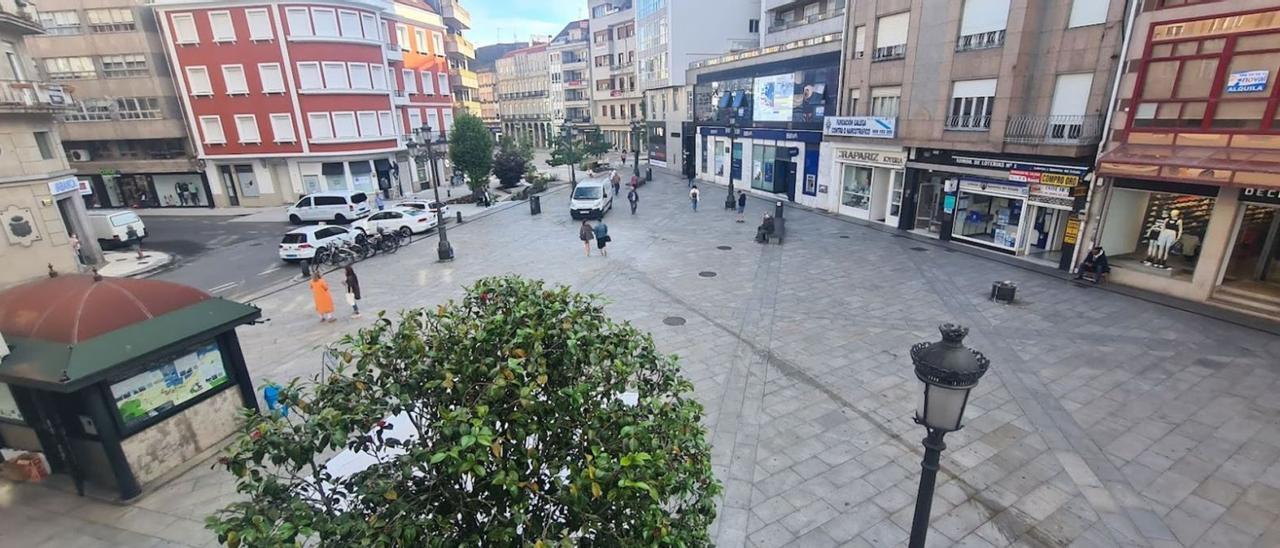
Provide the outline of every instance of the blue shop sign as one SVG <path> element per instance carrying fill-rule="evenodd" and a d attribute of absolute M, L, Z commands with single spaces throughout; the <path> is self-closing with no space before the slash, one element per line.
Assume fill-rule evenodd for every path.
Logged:
<path fill-rule="evenodd" d="M 1254 70 L 1252 71 L 1243 71 L 1231 73 L 1228 77 L 1227 86 L 1225 91 L 1228 93 L 1243 93 L 1265 91 L 1269 77 L 1269 70 Z"/>
<path fill-rule="evenodd" d="M 62 179 L 50 182 L 48 184 L 51 194 L 56 195 L 80 190 L 80 182 L 74 177 L 67 177 Z"/>

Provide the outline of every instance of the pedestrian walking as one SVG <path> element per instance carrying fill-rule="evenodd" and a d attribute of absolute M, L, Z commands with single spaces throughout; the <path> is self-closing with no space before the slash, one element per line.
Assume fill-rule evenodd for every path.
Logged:
<path fill-rule="evenodd" d="M 132 225 L 128 225 L 126 231 L 126 241 L 130 243 L 136 252 L 137 259 L 141 259 L 145 258 L 141 246 L 141 237 Z"/>
<path fill-rule="evenodd" d="M 598 248 L 603 256 L 607 256 L 607 252 L 606 247 L 607 243 L 611 242 L 611 238 L 608 234 L 608 228 L 602 219 L 594 227 L 593 231 Z"/>
<path fill-rule="evenodd" d="M 633 174 L 630 180 L 630 187 L 634 189 L 634 188 L 638 188 L 639 184 L 639 178 L 638 176 Z"/>
<path fill-rule="evenodd" d="M 583 220 L 582 225 L 581 223 L 579 236 L 584 245 L 584 248 L 586 252 L 586 256 L 590 257 L 590 246 L 591 242 L 595 237 L 593 229 L 587 220 Z"/>
<path fill-rule="evenodd" d="M 385 210 L 385 203 L 381 194 L 379 193 L 375 193 L 375 204 L 378 210 L 381 211 Z"/>
<path fill-rule="evenodd" d="M 637 190 L 633 187 L 629 192 L 627 198 L 630 205 L 631 214 L 635 215 L 638 204 L 639 199 Z"/>
<path fill-rule="evenodd" d="M 69 237 L 69 241 L 76 259 L 78 267 L 83 267 L 86 262 L 83 255 L 81 242 L 77 236 L 72 233 Z"/>
<path fill-rule="evenodd" d="M 745 219 L 744 217 L 747 199 L 745 191 L 739 191 L 737 199 L 737 216 L 736 223 L 744 223 Z"/>
<path fill-rule="evenodd" d="M 611 178 L 611 184 L 613 191 L 615 198 L 619 192 L 621 179 L 620 175 L 616 171 Z"/>
<path fill-rule="evenodd" d="M 692 185 L 689 195 L 691 202 L 692 211 L 696 212 L 697 210 L 700 197 L 700 193 L 696 185 Z"/>
<path fill-rule="evenodd" d="M 345 279 L 344 281 L 346 290 L 345 297 L 347 303 L 352 307 L 353 313 L 352 318 L 359 318 L 361 314 L 358 306 L 358 302 L 361 298 L 360 286 L 358 278 L 352 266 L 349 265 L 344 267 Z"/>
<path fill-rule="evenodd" d="M 313 294 L 313 300 L 316 311 L 322 322 L 331 322 L 335 321 L 333 314 L 334 310 L 334 306 L 328 285 L 320 274 L 319 268 L 314 268 L 311 275 L 310 288 Z"/>
<path fill-rule="evenodd" d="M 688 177 L 687 181 L 687 185 L 690 189 L 694 186 L 695 174 L 690 174 Z"/>

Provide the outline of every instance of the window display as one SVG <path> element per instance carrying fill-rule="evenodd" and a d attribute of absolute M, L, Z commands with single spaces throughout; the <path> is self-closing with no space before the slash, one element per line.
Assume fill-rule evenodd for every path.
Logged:
<path fill-rule="evenodd" d="M 1017 239 L 1025 201 L 1016 198 L 960 191 L 957 196 L 958 203 L 953 226 L 953 237 L 968 239 L 985 243 L 1012 250 L 1017 248 Z"/>
<path fill-rule="evenodd" d="M 843 165 L 841 202 L 843 206 L 858 209 L 865 210 L 870 209 L 872 168 L 850 165 Z"/>
<path fill-rule="evenodd" d="M 1189 278 L 1194 269 L 1203 239 L 1211 216 L 1215 198 L 1209 196 L 1158 192 L 1122 187 L 1113 190 L 1102 237 L 1102 245 L 1111 257 L 1113 266 L 1138 265 L 1151 270 L 1168 272 L 1170 276 L 1184 275 Z M 1207 187 L 1206 192 L 1217 192 L 1213 187 Z M 1182 185 L 1189 188 L 1196 185 Z"/>
<path fill-rule="evenodd" d="M 222 354 L 216 342 L 209 342 L 186 354 L 112 385 L 111 392 L 123 422 L 127 427 L 160 415 L 164 412 L 231 382 L 226 370 Z"/>

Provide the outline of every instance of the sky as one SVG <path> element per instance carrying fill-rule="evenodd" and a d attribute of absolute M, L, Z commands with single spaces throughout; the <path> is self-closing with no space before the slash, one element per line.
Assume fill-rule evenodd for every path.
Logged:
<path fill-rule="evenodd" d="M 471 13 L 472 28 L 463 34 L 478 47 L 500 42 L 527 41 L 531 35 L 554 35 L 571 21 L 586 17 L 587 0 L 462 0 L 462 6 Z"/>

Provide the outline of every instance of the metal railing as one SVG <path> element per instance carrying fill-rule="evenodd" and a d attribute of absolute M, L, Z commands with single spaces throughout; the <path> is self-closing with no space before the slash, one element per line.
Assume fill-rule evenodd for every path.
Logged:
<path fill-rule="evenodd" d="M 50 111 L 61 110 L 73 107 L 74 103 L 70 94 L 62 85 L 36 81 L 14 80 L 0 80 L 0 110 L 15 111 Z"/>
<path fill-rule="evenodd" d="M 777 32 L 810 24 L 842 16 L 844 15 L 845 9 L 843 5 L 835 9 L 820 13 L 788 21 L 776 20 L 771 23 L 767 30 L 769 32 Z"/>
<path fill-rule="evenodd" d="M 835 32 L 820 36 L 792 41 L 765 47 L 732 52 L 722 56 L 690 63 L 689 68 L 694 69 L 749 59 L 770 54 L 832 42 L 839 42 L 843 36 L 843 32 Z"/>
<path fill-rule="evenodd" d="M 1097 115 L 1054 116 L 1046 115 L 1013 115 L 1007 123 L 1004 141 L 1013 143 L 1036 144 L 1090 145 L 1100 142 L 1102 127 L 1102 117 Z"/>
<path fill-rule="evenodd" d="M 994 48 L 1003 46 L 1005 40 L 1006 30 L 1001 30 L 971 34 L 958 37 L 955 52 Z"/>
<path fill-rule="evenodd" d="M 965 115 L 957 114 L 955 115 L 948 115 L 944 120 L 944 128 L 949 130 L 970 131 L 987 131 L 990 129 L 991 115 Z"/>
<path fill-rule="evenodd" d="M 883 61 L 901 59 L 905 58 L 905 44 L 899 44 L 897 45 L 878 47 L 873 50 L 872 61 Z"/>

